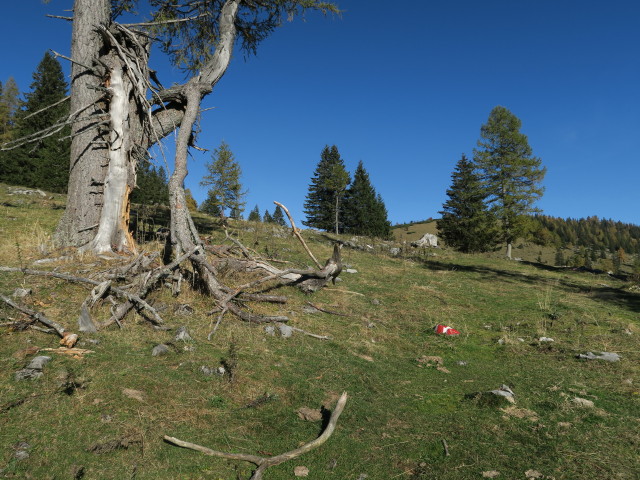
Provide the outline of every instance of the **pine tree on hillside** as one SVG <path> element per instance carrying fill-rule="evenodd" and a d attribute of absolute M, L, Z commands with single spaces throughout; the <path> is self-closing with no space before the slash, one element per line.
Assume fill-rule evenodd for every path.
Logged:
<path fill-rule="evenodd" d="M 541 160 L 533 155 L 526 136 L 520 132 L 521 121 L 506 108 L 498 106 L 491 111 L 488 121 L 481 128 L 481 137 L 478 143 L 478 149 L 474 149 L 474 159 L 479 171 L 481 179 L 486 190 L 487 199 L 500 223 L 503 241 L 507 244 L 507 257 L 511 258 L 512 244 L 523 232 L 526 227 L 527 216 L 537 210 L 532 206 L 543 194 L 544 188 L 537 185 L 544 179 L 546 171 L 541 165 Z"/>
<path fill-rule="evenodd" d="M 258 205 L 256 205 L 253 210 L 249 213 L 248 220 L 250 221 L 261 222 L 262 220 L 260 214 Z"/>
<path fill-rule="evenodd" d="M 323 230 L 339 232 L 342 227 L 340 220 L 343 199 L 350 181 L 349 175 L 336 146 L 325 146 L 321 154 L 321 158 L 312 177 L 304 207 L 306 218 L 302 223 L 307 226 Z"/>
<path fill-rule="evenodd" d="M 245 203 L 243 200 L 247 192 L 243 191 L 240 179 L 242 174 L 240 166 L 236 160 L 228 145 L 223 141 L 219 147 L 215 149 L 212 155 L 212 161 L 206 165 L 208 173 L 199 184 L 202 186 L 209 186 L 208 197 L 212 203 L 214 201 L 224 214 L 227 209 L 231 218 L 239 218 L 244 210 Z"/>
<path fill-rule="evenodd" d="M 30 86 L 30 92 L 25 94 L 25 100 L 21 110 L 17 115 L 17 137 L 24 137 L 43 130 L 56 124 L 65 119 L 69 113 L 69 102 L 62 101 L 67 95 L 68 86 L 60 62 L 50 53 L 46 52 L 33 75 L 33 82 Z M 27 144 L 14 150 L 14 158 L 22 167 L 20 174 L 23 178 L 22 184 L 60 193 L 66 192 L 69 177 L 70 127 L 68 126 L 55 134 L 42 139 L 34 143 Z"/>
<path fill-rule="evenodd" d="M 279 205 L 276 205 L 272 218 L 273 223 L 274 223 L 281 226 L 286 226 L 286 222 L 284 217 L 284 213 Z"/>
<path fill-rule="evenodd" d="M 440 213 L 441 217 L 437 222 L 437 227 L 440 235 L 447 245 L 464 252 L 480 252 L 490 250 L 495 244 L 494 238 L 497 232 L 495 228 L 495 219 L 489 211 L 485 201 L 486 195 L 476 171 L 474 164 L 463 154 L 451 176 L 452 180 L 451 186 L 446 192 L 449 198 L 443 205 L 443 209 Z"/>
<path fill-rule="evenodd" d="M 355 172 L 353 180 L 347 191 L 343 202 L 344 208 L 344 231 L 351 234 L 384 238 L 389 238 L 391 231 L 391 225 L 387 218 L 387 211 L 381 196 L 377 194 L 370 181 L 369 175 L 360 160 Z"/>
<path fill-rule="evenodd" d="M 263 222 L 266 223 L 273 223 L 273 219 L 269 211 L 267 210 L 266 209 L 263 215 Z"/>

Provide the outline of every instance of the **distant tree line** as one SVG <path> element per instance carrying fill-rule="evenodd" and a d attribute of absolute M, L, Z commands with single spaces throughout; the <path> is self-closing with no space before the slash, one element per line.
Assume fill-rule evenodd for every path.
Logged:
<path fill-rule="evenodd" d="M 391 225 L 387 217 L 387 210 L 381 196 L 375 190 L 365 169 L 362 161 L 359 162 L 352 181 L 336 146 L 324 146 L 321 154 L 321 158 L 313 174 L 304 206 L 304 212 L 307 218 L 301 223 L 310 227 L 332 232 L 384 238 L 389 238 L 391 234 Z"/>
<path fill-rule="evenodd" d="M 541 215 L 533 216 L 534 226 L 532 238 L 534 242 L 540 245 L 569 248 L 576 247 L 583 247 L 597 252 L 604 251 L 611 253 L 617 252 L 621 249 L 628 254 L 640 254 L 640 226 L 607 219 L 601 219 L 595 216 L 579 219 L 564 219 Z"/>

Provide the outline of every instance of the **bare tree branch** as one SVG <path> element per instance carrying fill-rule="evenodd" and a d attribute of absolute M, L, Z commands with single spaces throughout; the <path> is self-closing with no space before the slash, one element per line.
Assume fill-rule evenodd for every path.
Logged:
<path fill-rule="evenodd" d="M 338 419 L 342 412 L 346 404 L 347 398 L 347 393 L 343 392 L 336 405 L 325 429 L 320 436 L 298 448 L 282 454 L 272 457 L 263 457 L 254 455 L 229 453 L 213 450 L 203 446 L 181 440 L 165 435 L 164 440 L 175 445 L 200 452 L 206 455 L 221 458 L 246 461 L 254 464 L 258 467 L 253 473 L 250 480 L 262 480 L 264 471 L 268 468 L 282 463 L 300 456 L 324 444 L 332 434 L 335 429 Z"/>
<path fill-rule="evenodd" d="M 287 208 L 282 204 L 278 202 L 274 201 L 274 203 L 282 208 L 285 212 L 291 224 L 292 230 L 292 234 L 298 238 L 301 243 L 318 268 L 321 269 L 323 268 L 314 256 L 304 241 L 300 234 L 300 230 L 296 227 L 292 217 Z"/>

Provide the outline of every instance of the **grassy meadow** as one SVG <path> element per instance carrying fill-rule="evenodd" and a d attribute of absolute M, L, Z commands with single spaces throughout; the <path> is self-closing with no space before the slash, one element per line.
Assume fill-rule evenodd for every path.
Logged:
<path fill-rule="evenodd" d="M 293 480 L 295 466 L 306 466 L 309 479 L 363 480 L 500 479 L 637 479 L 640 465 L 640 292 L 626 280 L 529 262 L 511 262 L 494 256 L 464 255 L 442 248 L 423 253 L 403 249 L 402 257 L 390 257 L 379 244 L 370 250 L 343 248 L 343 262 L 358 273 L 341 273 L 341 281 L 308 297 L 293 287 L 273 287 L 270 292 L 290 298 L 285 305 L 248 304 L 255 313 L 288 315 L 290 326 L 332 338 L 324 341 L 297 332 L 290 338 L 266 335 L 264 326 L 244 323 L 227 313 L 211 340 L 206 339 L 215 322 L 214 302 L 186 286 L 177 298 L 165 287 L 148 297 L 174 331 L 157 331 L 139 314 L 131 313 L 121 324 L 92 334 L 81 334 L 79 346 L 94 351 L 77 358 L 53 353 L 41 379 L 17 381 L 13 375 L 31 360 L 30 347 L 57 348 L 58 337 L 15 325 L 27 317 L 2 303 L 0 311 L 0 479 L 249 479 L 252 464 L 210 457 L 165 443 L 165 434 L 221 451 L 271 456 L 289 451 L 319 436 L 324 420 L 305 421 L 295 412 L 302 407 L 322 409 L 325 419 L 343 390 L 350 396 L 333 436 L 318 449 L 266 471 L 265 480 Z M 108 260 L 78 255 L 35 266 L 34 261 L 66 254 L 54 249 L 50 237 L 63 210 L 65 196 L 9 195 L 10 187 L 0 185 L 0 265 L 44 269 L 85 277 L 97 276 L 132 259 Z M 10 296 L 17 287 L 33 289 L 21 302 L 73 330 L 90 287 L 49 278 L 0 272 L 0 293 Z M 239 221 L 232 230 L 243 244 L 285 268 L 312 265 L 299 243 L 284 228 Z M 333 247 L 327 234 L 304 230 L 303 236 L 318 259 L 329 258 Z M 196 216 L 202 234 L 211 245 L 224 242 L 225 235 L 208 217 Z M 603 351 L 619 353 L 620 362 L 576 359 L 577 354 Z M 505 384 L 516 394 L 514 405 L 486 392 Z M 221 279 L 230 286 L 244 284 L 249 277 L 222 270 Z M 432 328 L 439 323 L 459 329 L 460 336 L 436 336 Z M 90 312 L 97 321 L 108 319 L 111 304 L 105 301 Z M 234 379 L 201 371 L 203 367 L 214 370 L 224 364 L 232 367 Z M 175 328 L 185 326 L 194 341 L 174 341 Z M 152 348 L 161 343 L 171 343 L 168 355 L 152 357 Z M 151 241 L 140 246 L 142 251 L 158 252 L 160 244 Z M 308 303 L 340 315 L 314 310 Z"/>

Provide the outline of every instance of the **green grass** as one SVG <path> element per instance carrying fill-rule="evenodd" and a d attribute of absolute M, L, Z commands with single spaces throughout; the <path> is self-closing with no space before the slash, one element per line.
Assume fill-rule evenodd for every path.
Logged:
<path fill-rule="evenodd" d="M 226 316 L 210 342 L 206 339 L 215 317 L 207 316 L 214 303 L 187 288 L 177 300 L 166 289 L 154 293 L 150 299 L 167 306 L 162 315 L 173 326 L 185 325 L 195 340 L 162 357 L 151 357 L 153 345 L 172 341 L 173 333 L 153 330 L 138 314 L 126 317 L 122 330 L 114 328 L 81 338 L 82 346 L 96 351 L 79 360 L 54 354 L 41 380 L 16 382 L 13 374 L 31 359 L 15 355 L 28 346 L 57 347 L 57 338 L 41 332 L 0 330 L 0 478 L 62 479 L 75 477 L 81 467 L 86 479 L 248 479 L 252 465 L 209 457 L 163 443 L 165 434 L 224 451 L 267 455 L 286 452 L 318 436 L 323 422 L 303 422 L 294 412 L 301 407 L 332 409 L 339 394 L 346 390 L 350 397 L 333 436 L 321 448 L 265 472 L 266 480 L 291 479 L 295 465 L 306 465 L 313 479 L 409 479 L 478 479 L 488 470 L 498 470 L 503 478 L 525 478 L 525 470 L 537 470 L 548 478 L 635 479 L 639 470 L 640 414 L 639 371 L 640 295 L 615 278 L 481 256 L 468 256 L 442 249 L 434 256 L 403 259 L 345 249 L 342 256 L 358 273 L 341 275 L 342 281 L 309 297 L 288 286 L 272 291 L 290 297 L 286 306 L 252 305 L 254 312 L 289 314 L 293 326 L 334 338 L 326 342 L 297 334 L 288 339 L 264 335 L 263 328 Z M 22 205 L 0 207 L 4 266 L 28 265 L 45 255 L 40 245 L 48 241 L 62 210 L 51 207 L 64 199 L 26 199 Z M 19 285 L 34 289 L 24 303 L 73 329 L 88 288 L 21 274 L 0 274 L 0 292 L 8 295 Z M 258 223 L 234 230 L 244 244 L 262 255 L 273 255 L 300 267 L 311 263 L 295 239 Z M 87 257 L 59 262 L 45 267 L 85 275 L 111 268 L 113 264 Z M 470 394 L 494 389 L 507 383 L 516 394 L 516 411 L 498 403 L 465 398 Z M 236 381 L 202 374 L 200 366 L 216 369 L 229 355 L 232 342 L 237 347 Z M 602 350 L 621 353 L 620 363 L 581 362 L 575 354 Z M 324 235 L 303 233 L 319 260 L 330 256 L 331 245 Z M 438 337 L 431 331 L 436 322 L 451 325 L 463 333 L 458 337 Z M 417 359 L 425 355 L 441 356 L 449 374 L 421 364 Z M 304 312 L 307 300 L 332 311 L 348 313 L 349 317 Z M 200 227 L 213 244 L 225 236 L 211 222 Z M 83 387 L 64 394 L 60 383 L 72 374 Z M 23 440 L 31 446 L 27 459 L 16 460 L 14 445 Z M 175 302 L 191 304 L 195 313 L 185 317 L 173 312 Z M 576 396 L 594 401 L 595 409 L 579 408 L 570 401 Z M 116 445 L 124 439 L 128 446 L 94 454 L 90 447 Z M 1 305 L 0 323 L 22 316 Z M 108 303 L 91 311 L 99 321 L 108 317 Z M 142 402 L 123 394 L 124 388 L 142 391 Z M 236 285 L 247 280 L 230 273 L 224 281 Z M 245 407 L 267 393 L 270 399 L 252 408 Z M 17 202 L 0 187 L 0 201 Z M 556 339 L 552 344 L 538 342 L 541 335 Z M 443 439 L 451 454 L 445 457 Z M 7 409 L 17 399 L 25 402 Z"/>

